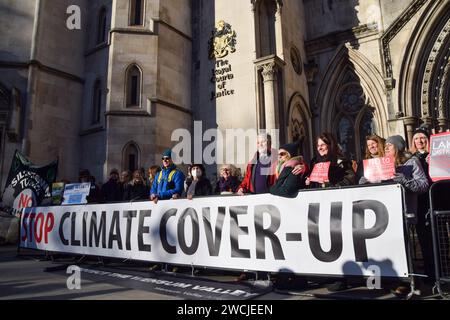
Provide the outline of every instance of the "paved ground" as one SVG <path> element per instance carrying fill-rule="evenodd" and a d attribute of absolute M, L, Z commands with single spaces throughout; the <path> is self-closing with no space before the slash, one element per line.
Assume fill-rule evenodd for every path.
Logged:
<path fill-rule="evenodd" d="M 64 273 L 50 272 L 43 272 L 46 268 L 58 265 L 51 261 L 43 261 L 43 256 L 36 252 L 24 251 L 22 255 L 18 257 L 16 248 L 11 246 L 0 247 L 0 300 L 21 300 L 26 299 L 39 300 L 161 300 L 181 299 L 176 297 L 143 290 L 138 287 L 129 287 L 104 281 L 82 279 L 82 290 L 68 290 L 66 285 L 67 277 Z M 273 290 L 256 298 L 260 300 L 296 300 L 329 299 L 399 299 L 390 293 L 390 289 L 395 287 L 397 283 L 383 283 L 384 290 L 369 290 L 364 287 L 355 286 L 348 290 L 337 293 L 329 293 L 324 285 L 310 280 L 310 287 L 306 290 L 301 290 L 294 287 L 287 290 Z M 438 299 L 439 297 L 431 295 L 431 288 L 425 286 L 422 290 L 422 295 L 415 299 Z M 236 275 L 210 275 L 209 278 L 218 281 L 232 281 Z"/>

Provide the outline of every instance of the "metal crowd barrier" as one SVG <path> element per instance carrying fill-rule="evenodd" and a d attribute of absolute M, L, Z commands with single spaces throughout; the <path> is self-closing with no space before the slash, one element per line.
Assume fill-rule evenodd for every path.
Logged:
<path fill-rule="evenodd" d="M 450 207 L 450 180 L 443 180 L 435 183 L 431 186 L 429 194 L 430 200 L 431 223 L 432 229 L 434 259 L 435 265 L 436 287 L 438 294 L 445 299 L 450 299 L 450 292 L 448 288 L 450 285 Z"/>

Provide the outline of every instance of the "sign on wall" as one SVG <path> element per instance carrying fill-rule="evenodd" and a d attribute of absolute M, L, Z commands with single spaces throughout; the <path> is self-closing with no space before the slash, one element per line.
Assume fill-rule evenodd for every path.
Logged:
<path fill-rule="evenodd" d="M 215 64 L 212 70 L 211 81 L 214 85 L 214 91 L 211 92 L 210 100 L 213 100 L 227 96 L 234 95 L 235 91 L 234 89 L 230 88 L 230 81 L 234 79 L 234 75 L 231 64 L 228 59 L 222 59 L 236 51 L 236 32 L 232 28 L 230 24 L 222 20 L 220 20 L 216 25 L 209 41 L 209 59 L 215 59 Z"/>
<path fill-rule="evenodd" d="M 403 224 L 402 191 L 400 185 L 385 185 L 302 192 L 294 199 L 283 198 L 268 194 L 239 197 L 208 197 L 204 198 L 160 201 L 156 204 L 148 202 L 58 207 L 26 208 L 22 216 L 21 223 L 21 247 L 60 252 L 179 264 L 231 269 L 330 275 L 372 275 L 372 266 L 379 266 L 382 276 L 406 277 L 408 273 Z"/>

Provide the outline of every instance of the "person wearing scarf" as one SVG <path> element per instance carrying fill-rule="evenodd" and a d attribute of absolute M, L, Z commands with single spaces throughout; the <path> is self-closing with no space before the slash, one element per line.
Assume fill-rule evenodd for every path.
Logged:
<path fill-rule="evenodd" d="M 292 143 L 281 146 L 278 152 L 278 162 L 276 170 L 276 176 L 277 178 L 275 184 L 270 189 L 271 194 L 285 197 L 294 198 L 297 196 L 299 190 L 305 187 L 306 174 L 308 171 L 308 166 L 303 162 L 303 158 L 298 155 L 298 144 Z M 302 170 L 299 174 L 295 175 L 292 172 L 296 166 L 301 166 Z"/>

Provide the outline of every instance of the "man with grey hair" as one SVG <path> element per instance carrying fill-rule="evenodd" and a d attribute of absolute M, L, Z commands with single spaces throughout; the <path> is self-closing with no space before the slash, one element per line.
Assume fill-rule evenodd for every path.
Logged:
<path fill-rule="evenodd" d="M 257 151 L 254 157 L 248 164 L 244 178 L 238 189 L 237 194 L 239 195 L 243 195 L 247 193 L 254 194 L 268 193 L 271 186 L 275 183 L 276 177 L 277 151 L 271 147 L 271 136 L 264 132 L 257 135 Z"/>

